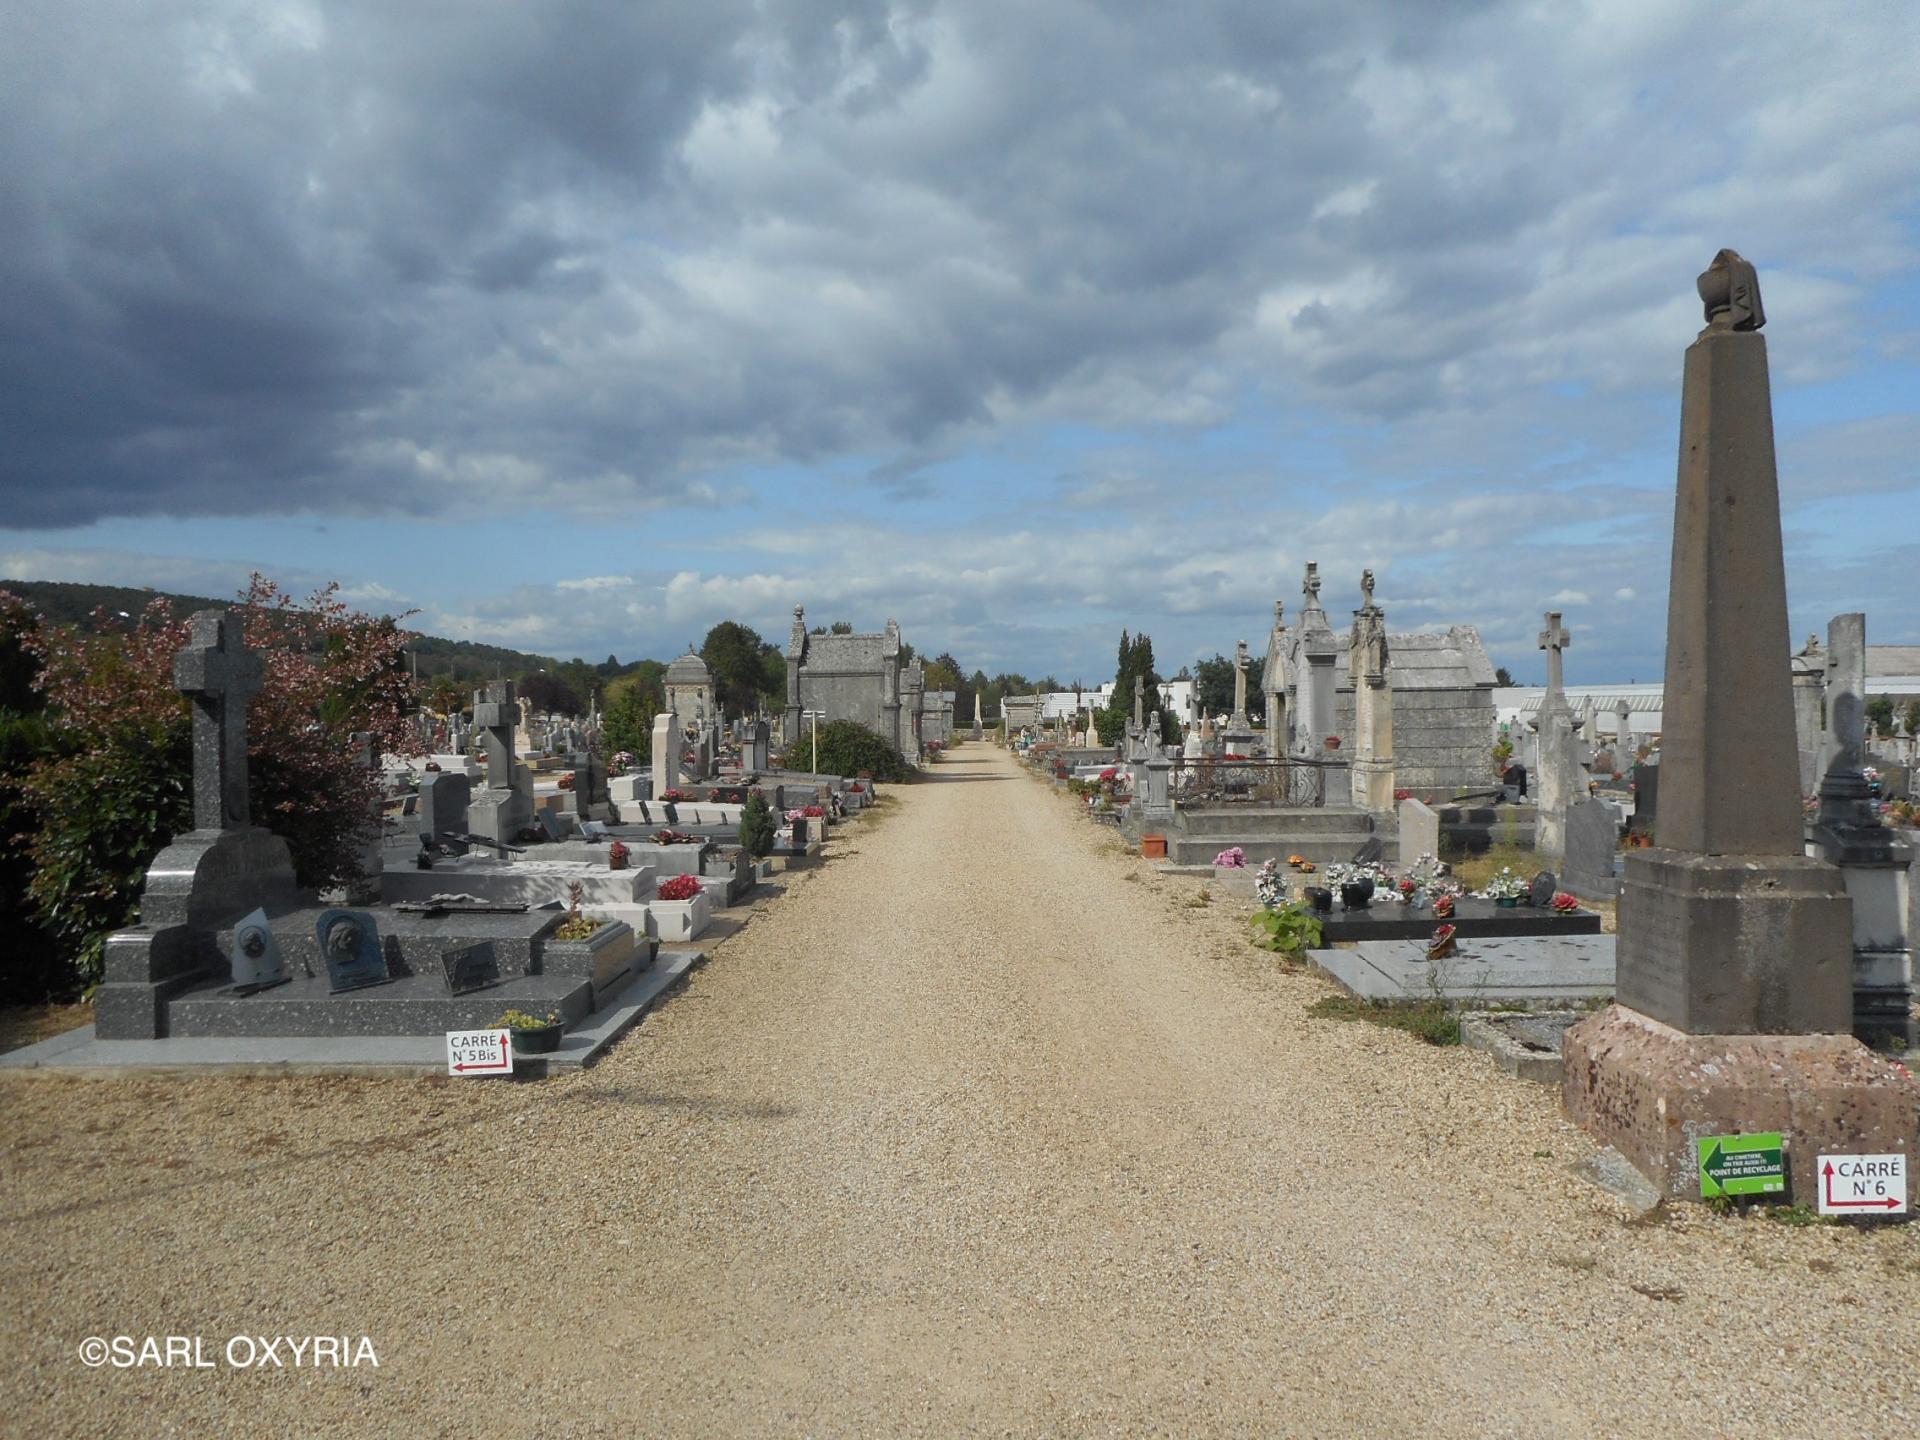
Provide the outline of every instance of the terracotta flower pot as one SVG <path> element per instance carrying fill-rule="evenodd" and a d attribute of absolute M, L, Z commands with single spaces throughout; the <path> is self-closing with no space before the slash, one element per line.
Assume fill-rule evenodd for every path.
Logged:
<path fill-rule="evenodd" d="M 1147 834 L 1142 836 L 1141 851 L 1143 858 L 1164 859 L 1167 852 L 1167 837 L 1162 834 Z"/>

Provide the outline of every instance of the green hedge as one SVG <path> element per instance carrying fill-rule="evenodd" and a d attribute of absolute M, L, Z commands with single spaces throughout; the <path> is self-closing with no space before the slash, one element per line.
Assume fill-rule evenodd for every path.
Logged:
<path fill-rule="evenodd" d="M 800 735 L 789 744 L 786 754 L 787 769 L 852 778 L 865 770 L 878 780 L 897 782 L 908 778 L 910 771 L 901 753 L 870 729 L 851 720 L 837 720 L 818 726 L 818 763 L 815 771 L 813 730 L 811 724 L 803 724 Z"/>

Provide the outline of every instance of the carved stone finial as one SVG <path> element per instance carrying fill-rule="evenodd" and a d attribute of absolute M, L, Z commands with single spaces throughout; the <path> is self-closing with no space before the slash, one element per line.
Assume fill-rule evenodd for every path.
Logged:
<path fill-rule="evenodd" d="M 1363 596 L 1363 606 L 1372 607 L 1374 600 L 1375 580 L 1373 571 L 1369 568 L 1364 570 L 1361 582 L 1361 588 Z"/>
<path fill-rule="evenodd" d="M 1696 283 L 1709 328 L 1751 331 L 1763 328 L 1765 317 L 1755 267 L 1732 249 L 1722 249 Z"/>
<path fill-rule="evenodd" d="M 1321 586 L 1317 563 L 1309 561 L 1306 566 L 1306 573 L 1302 591 L 1309 597 L 1309 604 L 1317 601 L 1320 592 Z"/>

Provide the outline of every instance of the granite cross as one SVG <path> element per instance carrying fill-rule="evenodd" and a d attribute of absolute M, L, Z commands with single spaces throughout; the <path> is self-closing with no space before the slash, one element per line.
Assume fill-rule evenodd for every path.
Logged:
<path fill-rule="evenodd" d="M 247 707 L 250 697 L 261 688 L 265 668 L 259 656 L 247 649 L 241 619 L 226 610 L 204 610 L 191 616 L 189 642 L 174 658 L 175 687 L 193 700 L 194 824 L 197 830 L 245 829 L 250 823 L 247 771 Z"/>
<path fill-rule="evenodd" d="M 1562 612 L 1549 611 L 1545 616 L 1546 629 L 1538 636 L 1538 646 L 1548 652 L 1548 673 L 1546 703 L 1550 703 L 1561 694 L 1563 682 L 1562 665 L 1562 652 L 1571 645 L 1571 635 L 1561 626 Z"/>

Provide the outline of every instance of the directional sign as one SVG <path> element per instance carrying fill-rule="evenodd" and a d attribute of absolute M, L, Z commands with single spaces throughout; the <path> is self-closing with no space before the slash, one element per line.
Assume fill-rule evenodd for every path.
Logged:
<path fill-rule="evenodd" d="M 1703 1137 L 1697 1140 L 1702 1196 L 1709 1199 L 1727 1196 L 1785 1194 L 1786 1186 L 1783 1145 L 1780 1133 Z"/>
<path fill-rule="evenodd" d="M 447 1033 L 448 1074 L 458 1076 L 511 1075 L 513 1068 L 511 1049 L 511 1030 L 499 1029 Z"/>
<path fill-rule="evenodd" d="M 1818 1213 L 1833 1215 L 1888 1215 L 1907 1212 L 1906 1155 L 1897 1153 L 1874 1155 L 1827 1155 L 1818 1157 L 1817 1172 L 1820 1178 Z"/>

